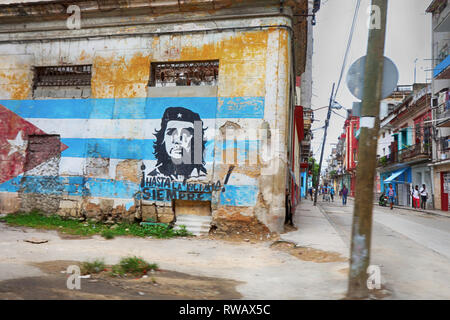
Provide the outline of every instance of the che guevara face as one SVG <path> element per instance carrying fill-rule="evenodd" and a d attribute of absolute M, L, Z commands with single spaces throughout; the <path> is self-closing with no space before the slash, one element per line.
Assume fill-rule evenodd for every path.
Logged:
<path fill-rule="evenodd" d="M 194 134 L 194 125 L 190 122 L 184 121 L 170 120 L 167 124 L 164 134 L 164 142 L 167 153 L 175 164 L 183 164 L 190 163 L 191 157 L 192 142 Z"/>

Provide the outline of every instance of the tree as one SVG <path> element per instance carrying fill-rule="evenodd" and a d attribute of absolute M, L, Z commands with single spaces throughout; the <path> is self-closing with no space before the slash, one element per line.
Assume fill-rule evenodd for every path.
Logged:
<path fill-rule="evenodd" d="M 317 183 L 318 185 L 319 173 L 319 165 L 315 159 L 314 157 L 310 157 L 309 160 L 310 169 L 312 173 L 312 178 L 313 186 L 317 185 L 315 184 Z"/>

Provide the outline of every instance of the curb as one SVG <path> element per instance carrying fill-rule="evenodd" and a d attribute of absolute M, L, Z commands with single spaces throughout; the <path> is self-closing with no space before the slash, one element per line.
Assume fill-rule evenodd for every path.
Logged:
<path fill-rule="evenodd" d="M 432 215 L 439 216 L 443 217 L 450 218 L 450 216 L 449 214 L 445 214 L 426 210 L 418 210 L 411 207 L 401 206 L 394 206 L 394 208 L 403 210 L 412 211 L 420 213 L 426 213 Z M 355 199 L 353 198 L 348 197 L 348 200 L 355 201 Z M 374 202 L 373 204 L 378 206 L 378 202 Z M 388 208 L 387 206 L 386 208 Z"/>

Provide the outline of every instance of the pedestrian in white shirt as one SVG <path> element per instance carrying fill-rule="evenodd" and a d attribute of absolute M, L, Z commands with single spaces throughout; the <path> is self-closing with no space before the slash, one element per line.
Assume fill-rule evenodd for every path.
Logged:
<path fill-rule="evenodd" d="M 426 185 L 424 184 L 423 184 L 421 189 L 420 190 L 421 203 L 421 207 L 422 209 L 426 209 L 426 202 L 428 197 L 428 193 L 426 189 Z"/>
<path fill-rule="evenodd" d="M 420 207 L 420 193 L 418 187 L 418 185 L 416 185 L 412 192 L 413 202 L 413 207 L 417 209 Z"/>

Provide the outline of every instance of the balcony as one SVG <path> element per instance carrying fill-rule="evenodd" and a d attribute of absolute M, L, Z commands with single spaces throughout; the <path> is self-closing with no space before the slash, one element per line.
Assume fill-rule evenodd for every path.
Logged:
<path fill-rule="evenodd" d="M 432 153 L 431 143 L 425 144 L 421 143 L 419 144 L 413 145 L 398 151 L 391 152 L 391 154 L 379 158 L 377 165 L 379 167 L 383 167 L 398 163 L 402 163 L 431 159 Z"/>
<path fill-rule="evenodd" d="M 380 157 L 377 162 L 377 167 L 384 167 L 398 162 L 398 156 L 397 152 L 394 152 L 386 156 Z"/>
<path fill-rule="evenodd" d="M 437 158 L 433 160 L 436 162 L 446 161 L 450 159 L 450 136 L 445 136 L 447 137 L 443 137 L 439 138 L 437 145 Z"/>
<path fill-rule="evenodd" d="M 431 143 L 427 143 L 429 144 L 419 144 L 413 145 L 398 151 L 398 162 L 402 163 L 420 159 L 431 159 Z"/>
<path fill-rule="evenodd" d="M 450 55 L 446 55 L 448 56 L 444 59 L 434 68 L 433 73 L 433 78 L 436 79 L 450 79 Z"/>
<path fill-rule="evenodd" d="M 441 127 L 450 127 L 450 104 L 444 103 L 445 104 L 441 104 L 436 110 L 436 126 Z"/>
<path fill-rule="evenodd" d="M 312 123 L 314 120 L 314 115 L 312 109 L 308 108 L 304 108 L 303 111 L 303 115 L 304 127 L 305 131 L 308 130 L 310 130 Z"/>

